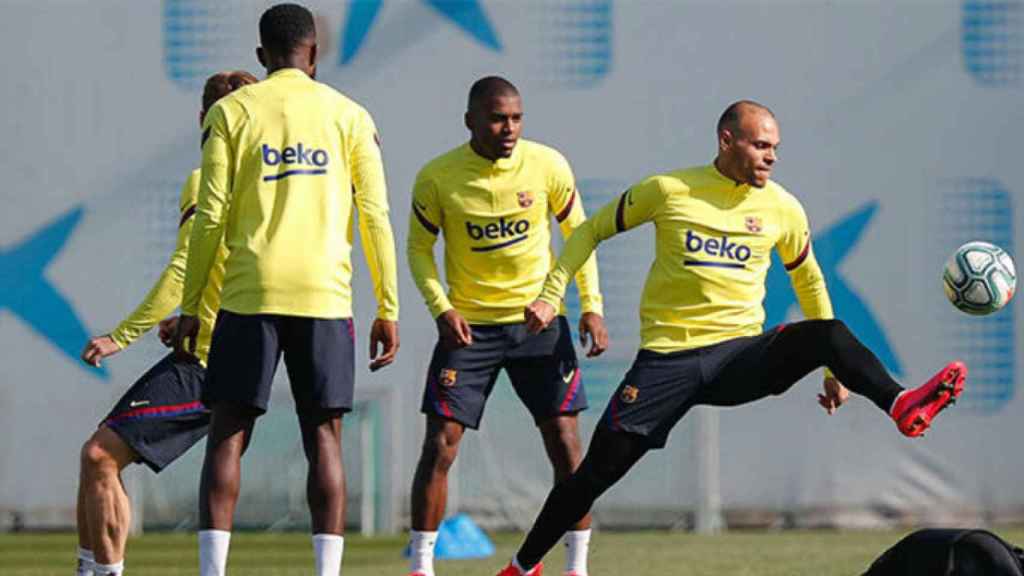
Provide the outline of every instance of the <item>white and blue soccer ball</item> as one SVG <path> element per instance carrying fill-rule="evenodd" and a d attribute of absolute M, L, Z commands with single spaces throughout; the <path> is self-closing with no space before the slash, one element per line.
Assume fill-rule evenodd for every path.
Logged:
<path fill-rule="evenodd" d="M 1016 281 L 1015 263 L 1004 250 L 990 243 L 979 241 L 973 241 L 960 246 L 948 259 L 943 272 L 943 285 L 946 296 L 955 307 L 966 313 L 974 315 L 985 315 L 990 314 L 1004 307 L 1014 296 Z"/>

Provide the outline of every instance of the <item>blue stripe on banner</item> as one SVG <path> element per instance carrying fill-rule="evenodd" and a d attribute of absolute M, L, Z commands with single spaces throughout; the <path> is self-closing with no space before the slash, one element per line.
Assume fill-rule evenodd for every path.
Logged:
<path fill-rule="evenodd" d="M 713 262 L 703 261 L 687 260 L 684 262 L 684 266 L 719 267 L 724 268 L 745 269 L 745 265 L 741 263 Z"/>
<path fill-rule="evenodd" d="M 279 180 L 292 175 L 322 175 L 327 173 L 326 169 L 295 169 L 274 175 L 264 176 L 263 179 L 264 182 Z"/>

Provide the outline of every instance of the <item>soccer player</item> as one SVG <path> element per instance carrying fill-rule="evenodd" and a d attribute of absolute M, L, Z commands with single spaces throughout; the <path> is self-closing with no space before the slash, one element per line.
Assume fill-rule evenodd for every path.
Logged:
<path fill-rule="evenodd" d="M 383 166 L 373 119 L 365 109 L 330 87 L 314 80 L 317 46 L 313 15 L 305 7 L 283 3 L 266 10 L 260 17 L 258 58 L 269 74 L 266 80 L 242 89 L 219 101 L 206 116 L 203 135 L 203 158 L 198 205 L 186 272 L 182 311 L 175 346 L 180 350 L 190 348 L 199 325 L 195 317 L 214 255 L 222 239 L 228 249 L 221 306 L 212 343 L 204 403 L 213 411 L 200 490 L 200 576 L 224 575 L 240 479 L 240 458 L 246 449 L 257 417 L 267 410 L 275 370 L 283 353 L 295 402 L 308 469 L 307 500 L 311 511 L 316 574 L 337 576 L 342 562 L 345 494 L 341 450 L 341 419 L 352 408 L 354 371 L 351 274 L 352 220 L 357 209 L 361 235 L 378 304 L 377 317 L 369 331 L 371 371 L 392 363 L 398 348 L 398 307 L 394 241 L 389 219 Z"/>
<path fill-rule="evenodd" d="M 124 554 L 130 519 L 130 502 L 121 483 L 120 471 L 133 462 L 143 462 L 157 474 L 207 433 L 210 413 L 200 404 L 200 389 L 203 383 L 211 333 L 219 302 L 223 271 L 222 252 L 201 294 L 199 310 L 200 330 L 194 357 L 167 356 L 151 368 L 125 393 L 99 427 L 82 446 L 77 511 L 79 546 L 77 576 L 119 575 L 123 572 Z M 173 311 L 181 301 L 187 255 L 199 184 L 199 169 L 192 172 L 181 191 L 177 243 L 166 268 L 141 304 L 110 334 L 91 338 L 80 356 L 88 364 L 99 366 L 102 360 L 123 350 L 158 323 L 160 339 L 167 345 L 176 325 L 175 318 L 160 321 Z M 257 82 L 255 77 L 244 71 L 216 73 L 205 82 L 199 123 L 217 100 L 239 87 Z"/>
<path fill-rule="evenodd" d="M 587 406 L 568 322 L 564 316 L 538 333 L 528 335 L 522 309 L 539 296 L 543 281 L 552 265 L 550 218 L 556 219 L 565 238 L 586 220 L 569 162 L 553 148 L 520 138 L 523 111 L 519 91 L 503 77 L 485 77 L 472 85 L 464 121 L 471 134 L 470 141 L 432 160 L 420 172 L 415 182 L 407 248 L 410 270 L 438 327 L 439 337 L 427 374 L 422 410 L 426 415 L 426 434 L 412 489 L 411 575 L 434 576 L 433 553 L 447 498 L 447 474 L 455 459 L 465 428 L 478 428 L 486 401 L 501 370 L 505 368 L 516 392 L 535 419 L 557 479 L 566 478 L 579 463 L 581 454 L 576 415 Z M 598 356 L 607 346 L 595 258 L 589 257 L 576 277 L 582 309 L 579 327 L 581 344 L 591 343 L 588 356 Z M 577 518 L 568 536 L 567 574 L 585 576 L 590 517 Z M 440 281 L 432 249 L 441 232 L 445 240 L 446 293 Z"/>
<path fill-rule="evenodd" d="M 633 364 L 609 402 L 579 470 L 554 488 L 519 551 L 500 575 L 541 574 L 541 559 L 566 529 L 589 511 L 594 501 L 625 474 L 647 451 L 664 447 L 671 428 L 695 405 L 736 406 L 783 393 L 815 368 L 826 367 L 824 391 L 817 399 L 830 415 L 848 399 L 848 389 L 867 397 L 891 416 L 901 433 L 914 437 L 924 432 L 939 411 L 953 402 L 962 391 L 967 367 L 954 361 L 920 387 L 906 391 L 892 379 L 876 357 L 856 339 L 842 322 L 834 319 L 823 276 L 812 252 L 808 221 L 799 201 L 771 179 L 780 132 L 774 116 L 765 106 L 746 100 L 728 106 L 718 122 L 718 155 L 712 164 L 650 177 L 633 186 L 578 229 L 566 245 L 540 296 L 525 312 L 528 326 L 533 332 L 549 324 L 569 278 L 604 239 L 651 221 L 655 224 L 656 252 L 641 300 L 641 348 Z M 777 251 L 788 272 L 806 320 L 763 331 L 765 283 L 772 248 Z"/>

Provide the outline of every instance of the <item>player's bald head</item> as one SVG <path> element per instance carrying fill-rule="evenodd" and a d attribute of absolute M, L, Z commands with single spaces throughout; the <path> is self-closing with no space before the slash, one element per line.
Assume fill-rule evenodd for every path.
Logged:
<path fill-rule="evenodd" d="M 202 99 L 202 109 L 205 111 L 210 109 L 216 101 L 237 89 L 246 85 L 257 83 L 258 79 L 253 75 L 246 71 L 240 70 L 219 72 L 209 77 L 204 84 Z"/>
<path fill-rule="evenodd" d="M 756 116 L 766 115 L 774 119 L 774 113 L 767 107 L 757 102 L 750 100 L 740 100 L 729 105 L 722 114 L 719 119 L 717 126 L 717 131 L 720 136 L 725 129 L 735 135 L 739 135 L 742 128 L 743 120 L 751 116 L 758 117 Z"/>
<path fill-rule="evenodd" d="M 519 96 L 519 91 L 510 81 L 498 76 L 489 76 L 477 80 L 470 88 L 467 107 L 470 110 L 474 109 L 496 97 L 511 96 Z"/>

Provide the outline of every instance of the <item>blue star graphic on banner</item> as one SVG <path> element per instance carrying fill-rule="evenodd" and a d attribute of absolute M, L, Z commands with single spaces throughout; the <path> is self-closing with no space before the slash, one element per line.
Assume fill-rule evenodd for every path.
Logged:
<path fill-rule="evenodd" d="M 88 340 L 88 333 L 70 303 L 44 275 L 46 269 L 62 248 L 80 221 L 84 211 L 79 205 L 58 218 L 13 247 L 0 249 L 0 310 L 8 309 L 54 345 L 74 363 L 106 379 L 110 376 L 105 368 L 88 368 L 79 361 L 79 349 Z"/>
<path fill-rule="evenodd" d="M 836 317 L 844 321 L 850 329 L 882 362 L 890 372 L 897 376 L 903 375 L 903 368 L 875 315 L 842 275 L 838 269 L 851 250 L 857 243 L 878 209 L 878 202 L 871 202 L 814 236 L 814 251 L 825 278 L 831 298 Z M 784 322 L 791 307 L 797 304 L 788 276 L 777 255 L 773 254 L 773 263 L 767 279 L 767 295 L 765 301 L 766 319 L 765 326 L 772 326 Z"/>
<path fill-rule="evenodd" d="M 434 9 L 480 43 L 494 51 L 501 51 L 502 47 L 495 30 L 486 15 L 479 0 L 421 0 Z M 350 62 L 360 50 L 382 7 L 383 0 L 350 0 L 343 36 L 343 42 L 340 57 L 340 64 L 344 65 Z"/>

